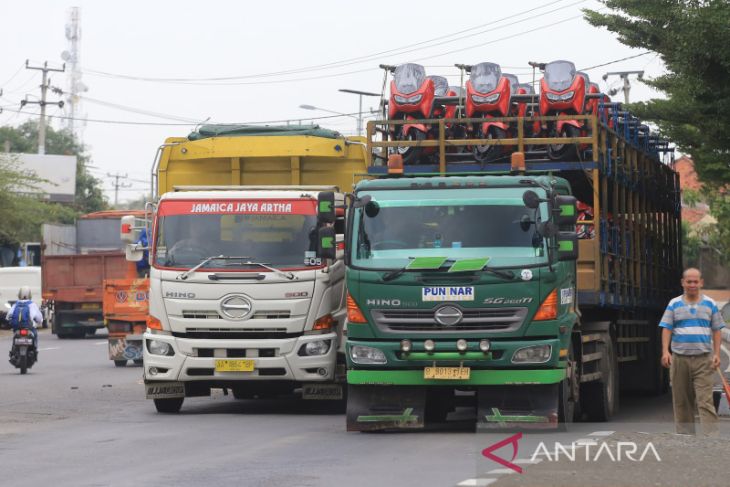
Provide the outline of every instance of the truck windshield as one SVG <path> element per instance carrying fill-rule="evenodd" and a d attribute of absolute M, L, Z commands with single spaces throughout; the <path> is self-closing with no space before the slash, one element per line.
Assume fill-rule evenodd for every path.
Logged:
<path fill-rule="evenodd" d="M 159 208 L 154 245 L 154 264 L 158 267 L 169 267 L 179 269 L 189 269 L 210 256 L 244 257 L 253 262 L 265 263 L 277 268 L 301 268 L 313 260 L 316 242 L 316 201 L 306 201 L 304 206 L 294 202 L 294 206 L 285 202 L 265 203 L 248 201 L 200 202 L 163 201 Z M 245 265 L 243 260 L 238 264 L 234 261 L 215 259 L 200 268 L 229 268 L 236 265 Z M 277 213 L 260 213 L 261 204 L 275 205 L 283 211 Z"/>
<path fill-rule="evenodd" d="M 399 268 L 407 264 L 412 257 L 445 257 L 450 259 L 489 258 L 489 266 L 502 267 L 541 264 L 546 262 L 545 243 L 539 239 L 534 247 L 535 225 L 523 230 L 522 220 L 534 220 L 535 211 L 525 207 L 521 199 L 522 190 L 504 188 L 473 190 L 463 188 L 459 190 L 419 191 L 375 191 L 368 193 L 377 204 L 377 211 L 356 210 L 350 248 L 353 265 L 362 268 L 385 269 Z M 541 208 L 540 218 L 545 219 L 545 209 Z"/>

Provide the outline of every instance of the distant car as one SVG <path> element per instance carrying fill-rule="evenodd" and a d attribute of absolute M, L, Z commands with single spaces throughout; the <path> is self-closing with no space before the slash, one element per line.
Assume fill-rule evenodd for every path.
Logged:
<path fill-rule="evenodd" d="M 4 267 L 0 268 L 0 326 L 7 328 L 9 324 L 6 318 L 7 310 L 17 301 L 17 297 L 20 287 L 26 285 L 30 287 L 32 295 L 32 300 L 41 308 L 45 319 L 46 314 L 42 299 L 41 270 L 41 266 L 28 266 L 26 267 Z M 47 326 L 44 318 L 44 327 Z"/>

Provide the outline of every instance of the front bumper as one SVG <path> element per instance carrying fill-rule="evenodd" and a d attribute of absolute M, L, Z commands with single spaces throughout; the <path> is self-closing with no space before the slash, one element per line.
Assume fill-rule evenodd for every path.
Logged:
<path fill-rule="evenodd" d="M 338 345 L 336 333 L 303 336 L 289 339 L 199 339 L 179 338 L 167 335 L 153 334 L 148 332 L 143 335 L 144 382 L 173 381 L 186 382 L 191 381 L 217 383 L 231 382 L 262 381 L 324 382 L 334 380 Z M 254 370 L 250 372 L 220 372 L 215 370 L 215 359 L 249 359 L 255 361 Z M 330 346 L 327 354 L 316 356 L 299 356 L 298 352 L 305 343 L 319 340 L 330 340 Z M 165 356 L 150 354 L 147 344 L 150 339 L 168 343 L 174 352 L 173 356 Z M 202 354 L 213 356 L 200 356 Z"/>

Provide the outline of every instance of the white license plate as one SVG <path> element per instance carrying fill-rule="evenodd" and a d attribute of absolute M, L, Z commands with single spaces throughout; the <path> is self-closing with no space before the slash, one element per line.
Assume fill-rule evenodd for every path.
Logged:
<path fill-rule="evenodd" d="M 434 286 L 432 287 L 426 287 L 422 288 L 422 301 L 474 301 L 474 286 Z"/>
<path fill-rule="evenodd" d="M 31 338 L 15 338 L 13 342 L 17 345 L 32 345 L 33 343 L 33 339 Z"/>

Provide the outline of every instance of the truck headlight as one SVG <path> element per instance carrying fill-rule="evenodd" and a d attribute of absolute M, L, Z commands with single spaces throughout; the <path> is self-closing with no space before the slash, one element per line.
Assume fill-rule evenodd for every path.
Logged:
<path fill-rule="evenodd" d="M 386 364 L 387 360 L 385 354 L 380 350 L 372 347 L 356 345 L 353 345 L 350 350 L 350 356 L 353 362 L 357 364 Z"/>
<path fill-rule="evenodd" d="M 325 355 L 329 351 L 330 345 L 330 340 L 318 340 L 309 342 L 301 346 L 298 352 L 298 356 L 318 356 Z"/>
<path fill-rule="evenodd" d="M 537 346 L 532 346 L 521 348 L 514 352 L 512 359 L 512 363 L 544 363 L 550 360 L 552 347 L 549 345 L 535 345 Z"/>
<path fill-rule="evenodd" d="M 172 347 L 167 343 L 162 341 L 156 340 L 146 340 L 147 348 L 148 352 L 153 355 L 170 356 L 174 356 L 174 351 Z"/>

